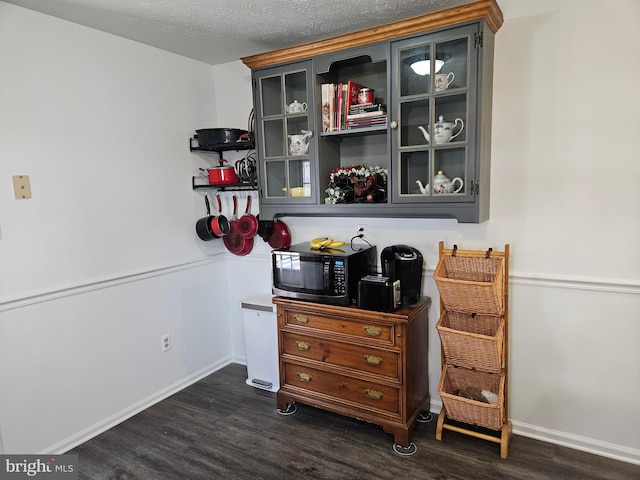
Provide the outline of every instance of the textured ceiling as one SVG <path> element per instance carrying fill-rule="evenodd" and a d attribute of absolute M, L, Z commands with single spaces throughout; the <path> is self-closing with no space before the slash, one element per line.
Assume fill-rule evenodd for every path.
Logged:
<path fill-rule="evenodd" d="M 3 1 L 136 41 L 214 65 L 233 61 L 242 57 L 347 33 L 472 2 L 468 0 L 242 0 L 235 1 L 224 0 L 5 0 Z"/>

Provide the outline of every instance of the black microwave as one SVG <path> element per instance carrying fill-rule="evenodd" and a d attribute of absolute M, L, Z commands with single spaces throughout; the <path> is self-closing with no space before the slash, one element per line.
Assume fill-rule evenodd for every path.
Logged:
<path fill-rule="evenodd" d="M 287 249 L 272 250 L 272 277 L 273 281 L 272 292 L 279 296 L 330 304 L 345 305 L 357 303 L 358 283 L 361 278 L 375 273 L 377 266 L 377 255 L 375 246 L 369 246 L 358 249 L 345 245 L 337 249 L 317 250 L 310 247 L 309 242 L 291 246 Z"/>

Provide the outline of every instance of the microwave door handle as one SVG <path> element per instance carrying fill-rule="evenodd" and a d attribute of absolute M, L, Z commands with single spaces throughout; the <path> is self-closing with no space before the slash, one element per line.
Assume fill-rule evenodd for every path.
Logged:
<path fill-rule="evenodd" d="M 324 262 L 323 273 L 323 281 L 326 291 L 331 285 L 330 281 L 331 275 L 331 267 L 332 265 L 330 261 L 326 261 Z"/>

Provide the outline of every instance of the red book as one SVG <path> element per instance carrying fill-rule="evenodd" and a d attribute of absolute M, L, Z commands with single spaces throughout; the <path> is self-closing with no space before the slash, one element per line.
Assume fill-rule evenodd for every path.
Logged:
<path fill-rule="evenodd" d="M 361 88 L 367 88 L 362 85 L 352 81 L 348 81 L 347 86 L 347 91 L 348 89 L 347 95 L 346 112 L 348 113 L 351 106 L 358 103 L 358 95 Z"/>
<path fill-rule="evenodd" d="M 336 130 L 342 130 L 343 106 L 343 84 L 338 82 L 337 87 L 336 110 Z"/>

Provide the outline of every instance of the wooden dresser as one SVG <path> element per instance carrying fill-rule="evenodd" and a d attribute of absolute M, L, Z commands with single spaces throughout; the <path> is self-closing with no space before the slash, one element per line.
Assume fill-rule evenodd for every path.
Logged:
<path fill-rule="evenodd" d="M 277 394 L 278 409 L 286 411 L 295 401 L 380 425 L 387 432 L 393 435 L 396 444 L 405 447 L 410 445 L 411 435 L 418 415 L 429 411 L 430 401 L 428 381 L 428 308 L 431 302 L 428 297 L 424 297 L 414 306 L 401 308 L 392 313 L 379 312 L 359 309 L 355 306 L 343 307 L 275 297 L 272 301 L 277 305 L 280 388 Z"/>

